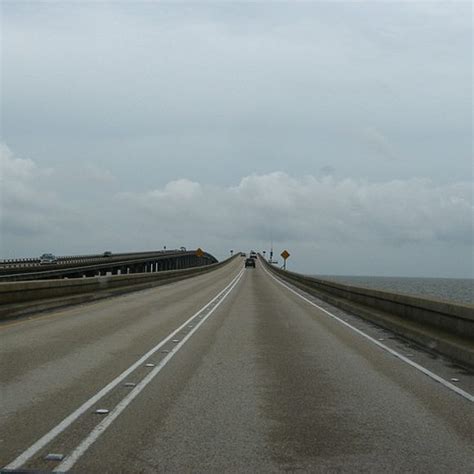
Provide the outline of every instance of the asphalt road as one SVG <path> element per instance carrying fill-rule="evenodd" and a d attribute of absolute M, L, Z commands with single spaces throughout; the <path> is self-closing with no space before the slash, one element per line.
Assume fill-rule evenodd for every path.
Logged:
<path fill-rule="evenodd" d="M 13 469 L 99 473 L 110 472 L 362 472 L 474 472 L 474 404 L 377 346 L 276 282 L 261 268 L 242 270 L 243 260 L 235 260 L 223 268 L 181 282 L 0 325 L 1 416 L 0 421 L 0 465 Z M 44 460 L 48 454 L 61 454 L 62 460 Z M 95 413 L 97 409 L 109 410 L 104 414 Z"/>

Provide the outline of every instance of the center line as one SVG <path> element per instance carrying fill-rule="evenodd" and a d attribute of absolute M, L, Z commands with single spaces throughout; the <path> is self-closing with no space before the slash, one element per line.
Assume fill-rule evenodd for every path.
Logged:
<path fill-rule="evenodd" d="M 152 371 L 124 398 L 118 404 L 103 421 L 96 426 L 90 433 L 74 450 L 71 454 L 67 456 L 63 462 L 52 471 L 55 472 L 66 472 L 74 466 L 74 465 L 87 450 L 105 431 L 125 409 L 157 375 L 184 345 L 190 338 L 221 304 L 232 290 L 236 286 L 243 274 L 243 269 L 239 274 L 236 280 L 234 280 L 231 287 L 227 287 L 226 291 L 210 311 L 196 325 Z"/>

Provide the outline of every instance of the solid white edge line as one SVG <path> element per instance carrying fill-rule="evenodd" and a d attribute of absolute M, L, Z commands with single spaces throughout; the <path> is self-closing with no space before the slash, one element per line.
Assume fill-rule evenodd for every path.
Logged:
<path fill-rule="evenodd" d="M 278 278 L 273 275 L 262 266 L 265 273 L 287 289 L 307 302 L 325 313 L 347 327 L 348 327 L 357 333 L 409 365 L 420 371 L 442 385 L 460 395 L 469 401 L 474 403 L 474 396 L 456 386 L 422 366 L 411 360 L 377 340 L 328 311 L 315 303 L 296 291 Z"/>
<path fill-rule="evenodd" d="M 243 268 L 232 281 L 210 301 L 174 331 L 145 354 L 136 362 L 118 376 L 96 394 L 89 399 L 73 412 L 69 415 L 11 462 L 2 469 L 12 470 L 18 469 L 36 454 L 40 450 L 67 428 L 83 414 L 87 411 L 96 403 L 118 385 L 131 373 L 141 365 L 179 332 L 184 329 L 186 325 L 209 307 L 238 280 L 243 272 Z"/>
<path fill-rule="evenodd" d="M 128 395 L 124 397 L 108 415 L 105 419 L 96 426 L 65 459 L 62 463 L 55 468 L 52 472 L 66 472 L 74 466 L 74 465 L 88 449 L 105 431 L 118 417 L 127 407 L 158 374 L 201 326 L 225 300 L 225 299 L 231 292 L 238 283 L 243 274 L 243 269 L 239 274 L 237 279 L 233 284 L 214 306 L 173 349 Z"/>

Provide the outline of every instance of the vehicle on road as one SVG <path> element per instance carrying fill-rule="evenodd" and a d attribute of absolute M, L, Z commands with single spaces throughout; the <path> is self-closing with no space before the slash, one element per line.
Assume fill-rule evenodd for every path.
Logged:
<path fill-rule="evenodd" d="M 241 254 L 241 257 L 246 257 L 246 253 L 245 252 L 241 252 L 240 256 Z"/>
<path fill-rule="evenodd" d="M 245 262 L 245 267 L 251 267 L 255 268 L 256 264 L 255 266 L 255 259 L 251 258 L 247 258 Z"/>
<path fill-rule="evenodd" d="M 257 255 L 256 252 L 252 251 L 250 253 L 250 258 L 253 259 L 257 259 Z"/>
<path fill-rule="evenodd" d="M 45 253 L 40 256 L 40 264 L 56 264 L 57 262 L 57 257 L 55 256 L 51 253 Z"/>
<path fill-rule="evenodd" d="M 110 251 L 105 251 L 103 254 L 104 257 L 110 257 L 112 256 L 112 252 Z"/>

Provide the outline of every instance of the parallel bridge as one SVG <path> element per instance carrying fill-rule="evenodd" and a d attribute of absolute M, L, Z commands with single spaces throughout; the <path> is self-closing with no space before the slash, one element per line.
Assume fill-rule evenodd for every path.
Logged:
<path fill-rule="evenodd" d="M 59 257 L 56 264 L 40 265 L 39 259 L 29 259 L 3 260 L 0 264 L 0 281 L 19 281 L 67 278 L 76 278 L 112 275 L 121 275 L 135 273 L 152 273 L 156 272 L 189 268 L 208 265 L 218 262 L 213 255 L 205 252 L 199 257 L 194 250 L 187 251 L 175 250 L 159 251 L 115 254 L 108 257 L 101 255 L 73 256 Z"/>

